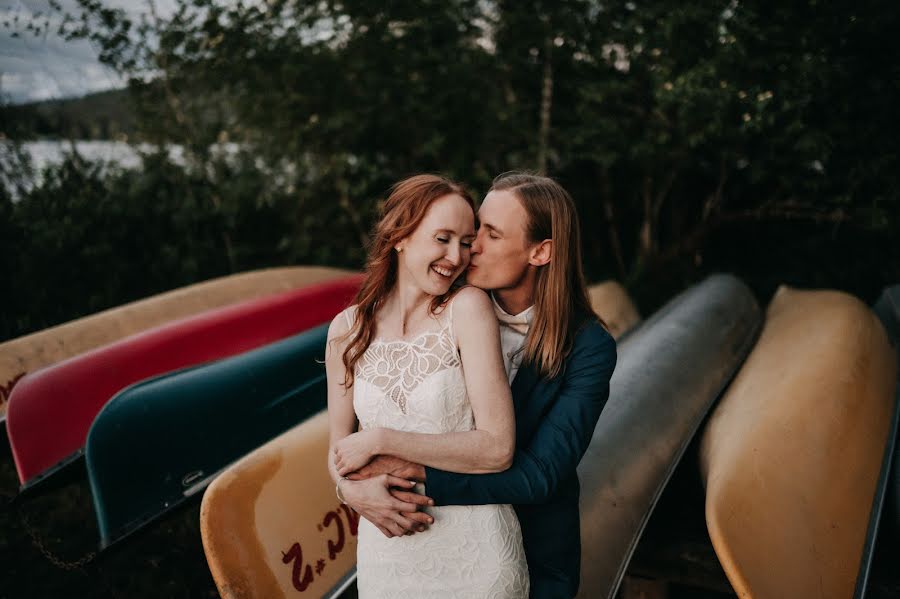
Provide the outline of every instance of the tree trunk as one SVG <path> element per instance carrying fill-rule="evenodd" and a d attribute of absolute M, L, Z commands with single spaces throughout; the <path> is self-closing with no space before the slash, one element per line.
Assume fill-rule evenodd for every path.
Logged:
<path fill-rule="evenodd" d="M 642 191 L 643 218 L 639 232 L 638 241 L 638 261 L 639 265 L 643 265 L 656 253 L 654 240 L 655 236 L 656 224 L 654 217 L 653 186 L 653 177 L 647 176 L 644 180 Z"/>
<path fill-rule="evenodd" d="M 604 213 L 607 223 L 607 227 L 610 246 L 617 269 L 617 273 L 620 280 L 624 281 L 626 277 L 626 272 L 614 209 L 614 205 L 612 199 L 611 187 L 607 167 L 603 166 L 600 173 L 601 185 L 601 195 Z"/>
<path fill-rule="evenodd" d="M 552 57 L 552 39 L 548 36 L 545 46 L 541 98 L 540 121 L 537 162 L 537 169 L 540 174 L 545 175 L 549 141 L 550 121 L 552 106 L 553 82 Z"/>

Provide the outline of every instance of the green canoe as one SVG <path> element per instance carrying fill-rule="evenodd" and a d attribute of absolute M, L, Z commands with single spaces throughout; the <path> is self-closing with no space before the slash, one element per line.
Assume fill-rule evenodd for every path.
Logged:
<path fill-rule="evenodd" d="M 326 407 L 326 387 L 323 361 L 328 324 L 235 357 L 149 379 L 127 388 L 110 400 L 93 422 L 86 442 L 86 463 L 101 535 L 101 549 L 113 544 L 205 488 L 220 471 L 249 452 Z"/>

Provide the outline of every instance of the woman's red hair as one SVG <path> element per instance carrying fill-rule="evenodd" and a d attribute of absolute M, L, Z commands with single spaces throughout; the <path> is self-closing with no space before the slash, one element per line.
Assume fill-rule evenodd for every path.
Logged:
<path fill-rule="evenodd" d="M 372 234 L 366 267 L 366 277 L 355 299 L 357 307 L 354 321 L 348 334 L 352 337 L 342 356 L 345 369 L 345 386 L 352 386 L 354 368 L 373 340 L 375 331 L 375 317 L 377 310 L 396 284 L 398 263 L 395 247 L 401 240 L 412 234 L 422 221 L 428 209 L 435 200 L 450 195 L 456 195 L 464 199 L 472 208 L 474 216 L 475 206 L 472 197 L 462 186 L 446 178 L 429 174 L 420 174 L 405 179 L 395 184 L 382 208 L 381 217 Z M 430 308 L 433 314 L 450 299 L 456 290 L 451 288 L 447 293 L 433 298 Z"/>

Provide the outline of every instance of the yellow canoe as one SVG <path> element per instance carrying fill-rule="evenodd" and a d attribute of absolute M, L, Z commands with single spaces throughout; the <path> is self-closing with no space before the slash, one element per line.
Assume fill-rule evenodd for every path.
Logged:
<path fill-rule="evenodd" d="M 589 298 L 593 308 L 607 324 L 610 333 L 617 339 L 640 322 L 640 314 L 626 290 L 618 283 L 614 281 L 608 281 L 593 285 L 588 288 Z"/>
<path fill-rule="evenodd" d="M 113 308 L 5 342 L 0 343 L 0 422 L 5 421 L 8 398 L 16 382 L 27 373 L 171 321 L 197 314 L 207 310 L 308 285 L 346 275 L 348 271 L 334 268 L 298 266 L 265 269 L 227 276 L 181 288 Z"/>
<path fill-rule="evenodd" d="M 357 515 L 337 500 L 326 466 L 329 436 L 327 414 L 323 411 L 256 450 L 227 469 L 207 489 L 202 502 L 200 518 L 202 540 L 208 563 L 222 599 L 274 599 L 290 597 L 330 597 L 339 595 L 355 579 Z"/>
<path fill-rule="evenodd" d="M 852 596 L 863 559 L 873 506 L 877 504 L 880 474 L 894 414 L 896 357 L 876 316 L 860 301 L 843 293 L 828 291 L 802 291 L 781 287 L 772 299 L 760 339 L 711 417 L 701 439 L 700 464 L 706 491 L 706 520 L 714 549 L 737 595 L 756 599 L 795 598 L 845 599 Z"/>

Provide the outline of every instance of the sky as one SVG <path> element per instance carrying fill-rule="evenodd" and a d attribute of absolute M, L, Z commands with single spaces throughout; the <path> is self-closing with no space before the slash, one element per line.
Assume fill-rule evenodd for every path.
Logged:
<path fill-rule="evenodd" d="M 22 24 L 38 12 L 48 13 L 47 0 L 0 0 L 0 93 L 3 101 L 15 104 L 36 100 L 53 99 L 82 96 L 87 93 L 124 86 L 124 82 L 110 69 L 99 63 L 95 50 L 88 41 L 68 42 L 51 32 L 45 37 L 35 37 L 32 33 L 25 31 Z M 146 0 L 105 0 L 105 4 L 113 8 L 122 8 L 135 15 L 146 12 Z M 165 15 L 167 8 L 171 9 L 172 0 L 156 0 L 158 13 Z M 60 0 L 63 9 L 73 11 L 76 5 L 75 0 Z M 4 22 L 11 21 L 16 14 L 19 18 L 20 25 L 4 26 Z M 16 30 L 20 33 L 19 38 L 12 35 Z"/>

